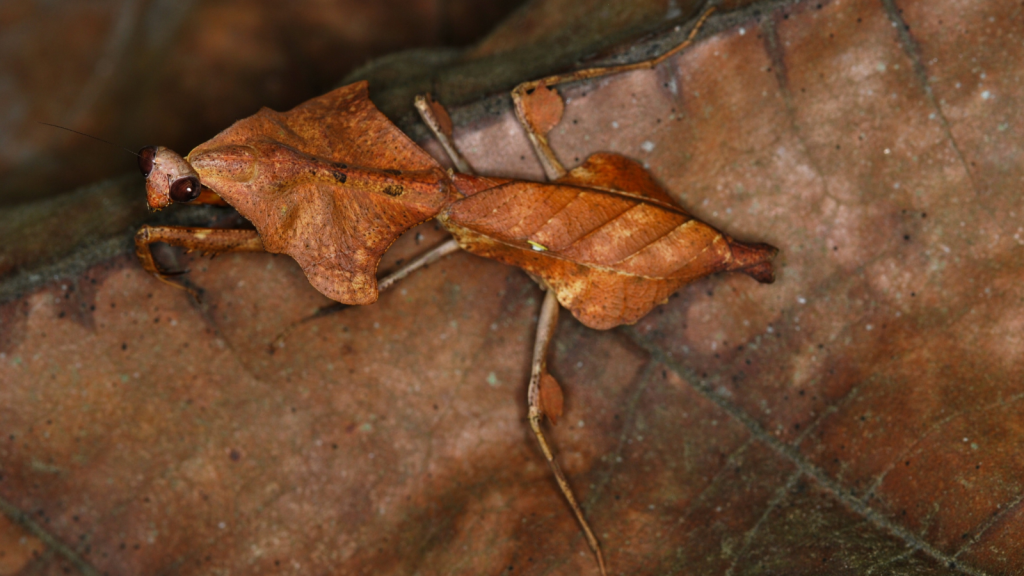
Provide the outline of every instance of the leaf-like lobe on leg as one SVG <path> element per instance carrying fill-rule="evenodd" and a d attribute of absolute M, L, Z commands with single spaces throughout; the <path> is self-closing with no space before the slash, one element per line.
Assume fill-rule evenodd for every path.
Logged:
<path fill-rule="evenodd" d="M 376 109 L 368 97 L 365 81 L 334 90 L 282 114 L 265 108 L 253 116 L 240 121 L 191 152 L 187 158 L 205 183 L 255 225 L 268 251 L 289 254 L 299 263 L 313 286 L 332 299 L 348 304 L 367 304 L 377 300 L 376 271 L 381 255 L 404 231 L 436 215 L 448 200 L 449 182 L 442 168 Z"/>
<path fill-rule="evenodd" d="M 563 412 L 564 397 L 560 386 L 555 378 L 545 371 L 541 376 L 539 384 L 540 402 L 544 415 L 548 417 L 552 424 L 556 424 Z"/>
<path fill-rule="evenodd" d="M 603 329 L 636 322 L 683 285 L 711 273 L 730 270 L 746 271 L 760 281 L 771 279 L 771 261 L 778 250 L 764 244 L 744 244 L 734 240 L 686 213 L 632 160 L 605 154 L 588 162 L 559 181 L 547 184 L 510 181 L 476 193 L 452 204 L 439 218 L 467 251 L 517 266 L 542 279 L 557 295 L 559 302 L 590 328 Z"/>
<path fill-rule="evenodd" d="M 430 109 L 437 121 L 438 127 L 443 134 L 449 137 L 453 136 L 453 124 L 446 108 L 433 99 L 432 95 L 428 94 L 425 97 L 425 102 Z"/>
<path fill-rule="evenodd" d="M 534 131 L 542 135 L 546 134 L 560 122 L 564 111 L 564 102 L 556 90 L 545 85 L 541 84 L 532 91 L 522 95 L 526 121 L 529 122 Z"/>

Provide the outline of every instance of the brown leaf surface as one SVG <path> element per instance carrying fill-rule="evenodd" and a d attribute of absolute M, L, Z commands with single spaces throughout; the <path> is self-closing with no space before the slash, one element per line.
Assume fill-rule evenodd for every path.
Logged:
<path fill-rule="evenodd" d="M 381 256 L 402 233 L 437 214 L 448 198 L 448 180 L 438 164 L 379 112 L 368 97 L 366 81 L 334 90 L 282 114 L 266 109 L 237 123 L 192 151 L 187 158 L 203 183 L 218 194 L 255 226 L 268 252 L 289 254 L 298 262 L 313 286 L 329 297 L 345 304 L 368 304 L 377 300 L 376 273 Z"/>
<path fill-rule="evenodd" d="M 1019 5 L 1002 1 L 843 1 L 764 7 L 659 68 L 565 90 L 566 117 L 549 135 L 556 153 L 571 166 L 602 149 L 640 159 L 683 207 L 736 237 L 763 239 L 781 248 L 779 281 L 763 288 L 736 274 L 699 280 L 631 328 L 595 332 L 563 315 L 547 367 L 566 390 L 564 417 L 550 433 L 616 574 L 1024 574 L 1024 412 L 1024 300 L 1021 213 L 1024 35 Z M 50 543 L 63 543 L 100 574 L 181 573 L 594 574 L 593 561 L 525 428 L 525 392 L 540 292 L 526 274 L 462 253 L 408 278 L 373 304 L 303 323 L 273 355 L 267 346 L 287 327 L 327 303 L 288 258 L 251 254 L 189 260 L 192 281 L 205 290 L 203 306 L 140 271 L 126 247 L 123 256 L 98 263 L 81 275 L 60 277 L 0 307 L 0 497 L 51 538 L 43 554 L 22 567 L 22 574 L 57 574 L 76 567 Z M 455 138 L 476 168 L 503 175 L 521 170 L 530 151 L 507 110 L 502 117 L 455 129 Z M 429 224 L 402 236 L 384 261 L 412 255 L 440 238 Z"/>
<path fill-rule="evenodd" d="M 733 240 L 687 214 L 634 162 L 616 155 L 597 154 L 553 184 L 512 181 L 478 191 L 446 208 L 439 219 L 469 252 L 516 266 L 542 279 L 557 294 L 559 303 L 586 325 L 599 330 L 636 322 L 685 284 L 712 273 L 727 270 L 755 270 L 763 280 L 772 281 L 771 262 L 777 251 L 768 245 L 747 245 Z"/>

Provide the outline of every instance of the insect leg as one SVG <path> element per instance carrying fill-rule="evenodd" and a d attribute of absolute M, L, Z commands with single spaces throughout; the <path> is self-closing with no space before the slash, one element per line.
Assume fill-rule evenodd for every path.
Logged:
<path fill-rule="evenodd" d="M 558 159 L 551 148 L 547 138 L 548 132 L 557 124 L 561 117 L 563 104 L 559 95 L 553 90 L 549 90 L 542 80 L 523 83 L 514 88 L 511 93 L 514 109 L 520 123 L 524 128 L 538 158 L 541 163 L 548 180 L 557 180 L 568 172 Z M 558 109 L 548 115 L 553 117 L 548 122 L 542 123 L 534 121 L 532 112 L 536 105 L 532 105 L 527 96 L 534 94 L 536 90 L 546 93 L 550 92 L 557 100 Z"/>
<path fill-rule="evenodd" d="M 427 266 L 460 249 L 458 242 L 454 238 L 450 238 L 436 247 L 410 261 L 397 270 L 378 280 L 378 291 L 381 292 L 389 288 L 395 283 L 420 268 Z"/>
<path fill-rule="evenodd" d="M 195 296 L 195 291 L 168 279 L 168 276 L 181 274 L 183 272 L 167 272 L 160 269 L 152 255 L 151 245 L 160 242 L 185 248 L 189 251 L 197 250 L 213 254 L 232 251 L 255 252 L 264 251 L 263 244 L 255 230 L 239 229 L 219 229 L 171 226 L 153 226 L 143 225 L 135 235 L 136 254 L 144 269 L 166 283 L 185 289 Z"/>
<path fill-rule="evenodd" d="M 629 64 L 582 69 L 572 72 L 554 75 L 520 84 L 513 89 L 511 93 L 515 111 L 520 122 L 523 126 L 549 179 L 556 180 L 565 174 L 566 170 L 557 158 L 548 142 L 547 134 L 560 120 L 563 105 L 560 96 L 551 87 L 565 83 L 586 80 L 641 69 L 651 69 L 690 45 L 707 19 L 716 8 L 712 6 L 703 11 L 685 40 L 673 48 L 655 58 Z M 538 111 L 538 107 L 547 107 L 547 111 Z"/>
<path fill-rule="evenodd" d="M 543 433 L 541 425 L 544 416 L 553 417 L 551 408 L 545 405 L 546 396 L 542 390 L 544 380 L 552 378 L 546 372 L 546 358 L 548 346 L 556 328 L 559 310 L 559 305 L 554 291 L 548 289 L 541 309 L 535 343 L 530 383 L 528 389 L 528 415 L 531 428 L 554 475 L 558 485 L 580 524 L 589 545 L 595 555 L 602 576 L 606 574 L 605 563 L 600 545 L 585 517 L 564 474 L 555 459 L 554 454 Z M 561 407 L 557 406 L 557 411 L 561 412 Z"/>
<path fill-rule="evenodd" d="M 452 133 L 452 122 L 445 108 L 433 99 L 430 94 L 415 96 L 414 104 L 422 119 L 437 139 L 451 160 L 457 171 L 466 174 L 474 174 L 472 168 L 456 147 L 451 139 Z"/>
<path fill-rule="evenodd" d="M 458 171 L 467 174 L 474 174 L 471 167 L 451 140 L 452 130 L 452 124 L 449 116 L 445 108 L 428 94 L 415 96 L 414 104 L 421 118 L 438 140 Z M 427 266 L 460 249 L 457 240 L 449 239 L 440 245 L 421 255 L 378 281 L 378 291 L 382 292 L 398 281 L 420 268 Z"/>
<path fill-rule="evenodd" d="M 433 263 L 450 254 L 460 249 L 457 240 L 450 238 L 432 249 L 420 255 L 413 260 L 378 280 L 378 292 L 382 292 L 413 272 Z M 349 305 L 338 303 L 319 308 L 312 314 L 292 323 L 274 339 L 270 346 L 271 352 L 283 346 L 285 341 L 293 331 L 308 322 L 327 316 L 345 309 Z"/>

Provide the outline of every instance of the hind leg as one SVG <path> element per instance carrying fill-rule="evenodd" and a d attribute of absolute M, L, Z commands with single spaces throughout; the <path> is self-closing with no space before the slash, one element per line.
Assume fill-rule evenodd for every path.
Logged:
<path fill-rule="evenodd" d="M 457 171 L 466 174 L 473 174 L 474 172 L 468 162 L 457 148 L 452 140 L 452 124 L 447 111 L 442 105 L 434 100 L 430 94 L 416 96 L 414 104 L 421 118 L 434 135 L 451 160 Z"/>
<path fill-rule="evenodd" d="M 576 517 L 590 547 L 595 555 L 601 574 L 606 575 L 606 568 L 601 547 L 578 503 L 573 491 L 555 458 L 553 451 L 541 429 L 545 415 L 553 424 L 562 413 L 562 395 L 558 383 L 546 370 L 546 359 L 548 347 L 557 325 L 559 306 L 554 291 L 547 290 L 540 312 L 527 397 L 528 401 L 528 415 L 531 428 L 537 440 L 561 491 Z"/>
<path fill-rule="evenodd" d="M 625 65 L 589 68 L 552 76 L 519 84 L 511 93 L 515 111 L 531 142 L 549 180 L 556 180 L 566 174 L 566 170 L 554 153 L 549 144 L 547 137 L 548 132 L 559 123 L 564 107 L 564 103 L 561 97 L 552 87 L 560 84 L 590 79 L 642 69 L 651 69 L 690 45 L 707 19 L 716 8 L 710 6 L 699 17 L 685 40 L 670 50 L 655 58 Z"/>

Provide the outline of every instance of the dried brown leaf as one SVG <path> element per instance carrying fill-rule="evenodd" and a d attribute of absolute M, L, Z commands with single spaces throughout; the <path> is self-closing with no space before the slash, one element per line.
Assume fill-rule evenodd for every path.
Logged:
<path fill-rule="evenodd" d="M 658 69 L 579 86 L 593 97 L 572 99 L 566 115 L 581 120 L 552 136 L 562 158 L 657 144 L 643 159 L 685 206 L 700 209 L 729 231 L 767 239 L 786 250 L 786 276 L 771 289 L 753 290 L 738 276 L 694 283 L 629 331 L 599 332 L 562 321 L 548 362 L 570 394 L 565 414 L 574 424 L 549 430 L 571 483 L 579 490 L 615 574 L 1014 574 L 1024 566 L 1024 509 L 1021 493 L 1024 398 L 1022 252 L 1018 235 L 1024 135 L 1019 129 L 1024 45 L 1015 5 L 1006 2 L 896 1 L 860 1 L 784 4 L 694 47 Z M 187 262 L 209 305 L 196 308 L 183 292 L 154 281 L 126 254 L 38 287 L 0 308 L 0 449 L 3 466 L 0 495 L 104 574 L 337 572 L 377 574 L 464 573 L 591 574 L 594 563 L 523 427 L 523 397 L 541 292 L 523 275 L 494 262 L 460 254 L 411 277 L 374 307 L 358 307 L 302 325 L 272 357 L 265 348 L 283 329 L 326 303 L 288 259 L 248 253 Z M 491 174 L 519 174 L 528 143 L 508 140 L 507 122 L 467 126 L 468 158 Z M 73 567 L 50 545 L 22 573 L 56 574 Z M 407 258 L 422 250 L 407 233 L 385 256 Z M 667 98 L 666 77 L 680 80 L 680 98 Z"/>
<path fill-rule="evenodd" d="M 542 279 L 558 296 L 559 302 L 590 328 L 603 329 L 634 323 L 686 283 L 712 273 L 729 270 L 745 271 L 763 283 L 773 281 L 770 261 L 778 251 L 769 245 L 739 243 L 666 201 L 671 199 L 645 174 L 632 188 L 630 176 L 644 169 L 627 158 L 604 154 L 592 158 L 568 175 L 567 180 L 548 184 L 512 181 L 480 191 L 454 204 L 439 217 L 467 251 L 517 266 Z"/>

